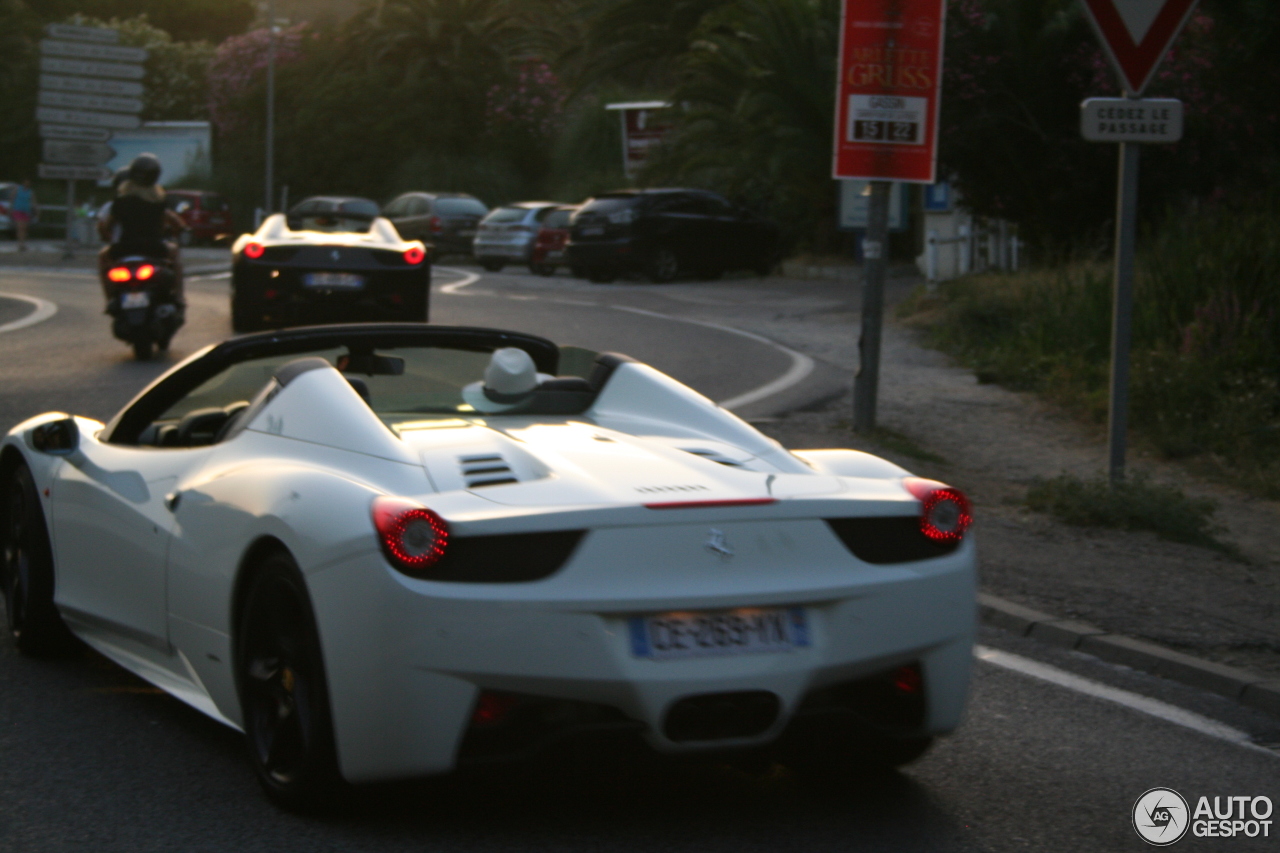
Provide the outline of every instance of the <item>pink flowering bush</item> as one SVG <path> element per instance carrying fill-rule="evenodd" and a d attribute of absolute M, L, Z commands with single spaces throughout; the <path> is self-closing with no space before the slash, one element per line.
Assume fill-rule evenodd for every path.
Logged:
<path fill-rule="evenodd" d="M 209 109 L 210 117 L 220 133 L 225 135 L 240 129 L 244 124 L 238 99 L 265 80 L 270 36 L 268 29 L 261 29 L 227 39 L 218 46 L 209 68 Z M 307 34 L 307 24 L 299 24 L 275 34 L 275 60 L 277 67 L 296 61 L 302 56 L 302 46 Z"/>
<path fill-rule="evenodd" d="M 558 78 L 547 63 L 541 60 L 531 60 L 519 66 L 510 80 L 490 87 L 486 96 L 486 123 L 491 130 L 513 130 L 536 137 L 549 138 L 561 127 L 566 93 Z"/>

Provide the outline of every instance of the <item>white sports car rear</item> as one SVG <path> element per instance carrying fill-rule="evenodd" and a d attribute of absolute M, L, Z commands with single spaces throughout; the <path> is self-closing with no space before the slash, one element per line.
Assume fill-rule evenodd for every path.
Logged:
<path fill-rule="evenodd" d="M 621 355 L 599 355 L 514 332 L 415 325 L 310 327 L 233 339 L 195 354 L 153 383 L 107 424 L 50 412 L 13 428 L 0 450 L 4 588 L 11 632 L 23 651 L 57 648 L 67 629 L 111 659 L 212 717 L 246 732 L 252 760 L 269 795 L 291 807 L 327 801 L 347 784 L 445 773 L 459 766 L 518 758 L 580 738 L 642 742 L 663 753 L 762 752 L 799 767 L 905 763 L 959 722 L 965 700 L 974 627 L 975 564 L 968 503 L 960 492 L 851 449 L 791 452 L 674 379 Z"/>

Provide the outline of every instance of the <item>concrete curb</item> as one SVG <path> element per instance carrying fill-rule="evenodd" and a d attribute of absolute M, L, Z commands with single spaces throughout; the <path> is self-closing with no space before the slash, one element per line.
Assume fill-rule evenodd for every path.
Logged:
<path fill-rule="evenodd" d="M 978 593 L 979 614 L 984 623 L 1057 646 L 1090 654 L 1101 659 L 1161 676 L 1200 689 L 1216 693 L 1251 707 L 1280 717 L 1280 681 L 1240 669 L 1192 657 L 1151 643 L 1112 633 L 1087 623 L 1063 619 L 984 593 Z"/>

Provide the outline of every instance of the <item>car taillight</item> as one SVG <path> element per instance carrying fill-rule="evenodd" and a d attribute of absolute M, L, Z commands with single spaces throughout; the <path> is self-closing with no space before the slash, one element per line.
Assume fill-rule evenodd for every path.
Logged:
<path fill-rule="evenodd" d="M 420 572 L 438 563 L 444 556 L 448 546 L 449 530 L 447 522 L 432 510 L 408 500 L 384 496 L 375 498 L 372 507 L 373 521 L 384 553 L 393 566 L 409 574 Z"/>
<path fill-rule="evenodd" d="M 126 267 L 116 267 L 109 270 L 107 274 L 108 279 L 115 283 L 121 283 L 128 282 L 132 277 L 131 271 Z"/>
<path fill-rule="evenodd" d="M 244 246 L 243 253 L 248 257 L 252 259 L 257 259 L 262 257 L 265 251 L 265 247 L 260 243 L 254 242 L 250 242 Z"/>
<path fill-rule="evenodd" d="M 909 477 L 903 480 L 904 487 L 921 502 L 920 531 L 928 539 L 941 543 L 959 542 L 973 521 L 970 503 L 965 495 L 958 490 L 936 481 L 920 478 Z"/>
<path fill-rule="evenodd" d="M 406 263 L 412 265 L 416 265 L 422 262 L 425 257 L 425 252 L 423 248 L 414 246 L 408 249 L 403 253 L 403 257 Z"/>
<path fill-rule="evenodd" d="M 432 216 L 429 221 L 429 230 L 433 233 L 441 233 L 443 230 L 443 225 L 439 216 Z"/>
<path fill-rule="evenodd" d="M 136 279 L 142 281 L 149 280 L 155 273 L 155 266 L 148 264 L 144 264 L 138 268 L 135 274 Z"/>

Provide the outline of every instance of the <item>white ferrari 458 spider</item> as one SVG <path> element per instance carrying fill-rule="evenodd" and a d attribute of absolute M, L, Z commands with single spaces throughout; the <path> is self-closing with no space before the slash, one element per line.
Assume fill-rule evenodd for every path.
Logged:
<path fill-rule="evenodd" d="M 0 449 L 2 576 L 10 632 L 20 650 L 39 654 L 77 637 L 130 671 L 245 735 L 257 774 L 273 799 L 295 808 L 330 801 L 350 784 L 442 773 L 458 767 L 524 757 L 574 742 L 643 744 L 661 753 L 764 754 L 800 769 L 902 764 L 959 723 L 967 691 L 975 618 L 975 561 L 968 502 L 959 491 L 853 450 L 789 451 L 664 373 L 624 356 L 558 346 L 532 335 L 476 328 L 371 324 L 304 328 L 235 338 L 196 353 L 152 383 L 107 424 L 54 412 L 33 418 L 10 430 Z"/>

